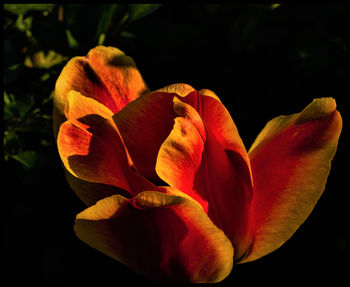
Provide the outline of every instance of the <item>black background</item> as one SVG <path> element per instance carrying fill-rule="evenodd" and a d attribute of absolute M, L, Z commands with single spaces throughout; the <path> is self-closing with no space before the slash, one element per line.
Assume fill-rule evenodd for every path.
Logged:
<path fill-rule="evenodd" d="M 268 120 L 279 115 L 299 112 L 315 98 L 331 96 L 336 99 L 339 110 L 343 118 L 343 129 L 325 191 L 310 216 L 289 241 L 276 251 L 254 262 L 234 266 L 230 275 L 219 284 L 265 283 L 344 283 L 348 278 L 348 179 L 349 173 L 348 132 L 347 128 L 348 116 L 346 48 L 346 7 L 342 5 L 289 5 L 285 4 L 273 10 L 245 6 L 219 5 L 164 5 L 155 12 L 130 26 L 130 31 L 137 36 L 131 40 L 109 41 L 104 44 L 118 47 L 133 58 L 151 90 L 157 89 L 169 84 L 184 82 L 197 89 L 208 88 L 216 93 L 230 112 L 236 124 L 247 149 Z M 30 185 L 30 174 L 19 172 L 14 164 L 5 164 L 3 197 L 4 245 L 4 280 L 8 283 L 97 283 L 146 283 L 150 281 L 139 276 L 123 265 L 87 246 L 74 235 L 73 226 L 75 215 L 85 208 L 66 183 L 58 154 L 54 146 L 41 149 L 50 165 L 43 168 L 39 166 L 40 180 Z"/>

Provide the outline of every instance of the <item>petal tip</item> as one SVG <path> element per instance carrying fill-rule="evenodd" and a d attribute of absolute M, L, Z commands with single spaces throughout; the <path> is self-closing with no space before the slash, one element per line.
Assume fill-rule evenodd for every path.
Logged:
<path fill-rule="evenodd" d="M 327 116 L 334 112 L 336 108 L 336 103 L 335 99 L 331 97 L 326 97 L 328 98 L 319 98 L 315 99 L 301 112 L 296 121 L 297 124 L 303 123 L 309 121 L 315 120 L 321 117 Z"/>
<path fill-rule="evenodd" d="M 217 100 L 221 103 L 221 101 L 219 97 L 212 91 L 208 89 L 202 89 L 198 91 L 199 94 L 205 96 L 207 96 L 213 98 Z"/>
<path fill-rule="evenodd" d="M 187 84 L 183 83 L 176 83 L 162 88 L 156 91 L 156 92 L 160 92 L 175 93 L 180 96 L 183 97 L 187 96 L 187 95 L 195 90 L 193 87 Z"/>
<path fill-rule="evenodd" d="M 107 46 L 99 45 L 89 50 L 88 55 L 87 53 L 87 58 L 88 60 L 90 56 L 94 54 L 98 54 L 107 56 L 110 55 L 114 56 L 119 55 L 125 55 L 125 53 L 119 49 L 111 46 Z"/>

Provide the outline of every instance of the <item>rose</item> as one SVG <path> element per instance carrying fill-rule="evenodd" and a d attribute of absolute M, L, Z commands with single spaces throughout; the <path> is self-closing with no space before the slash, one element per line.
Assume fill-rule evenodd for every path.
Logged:
<path fill-rule="evenodd" d="M 145 84 L 132 59 L 116 48 L 99 46 L 91 50 L 86 57 L 77 57 L 70 60 L 57 80 L 54 101 L 54 127 L 59 153 L 66 170 L 66 177 L 71 187 L 88 207 L 77 215 L 74 228 L 78 237 L 89 245 L 131 267 L 135 271 L 156 281 L 215 282 L 223 280 L 231 271 L 233 264 L 255 260 L 275 250 L 288 240 L 309 215 L 323 191 L 330 169 L 330 162 L 335 154 L 342 123 L 333 98 L 316 99 L 299 113 L 275 118 L 268 122 L 247 153 L 229 113 L 216 95 L 209 90 L 196 90 L 186 84 L 174 84 L 153 92 L 148 92 Z"/>

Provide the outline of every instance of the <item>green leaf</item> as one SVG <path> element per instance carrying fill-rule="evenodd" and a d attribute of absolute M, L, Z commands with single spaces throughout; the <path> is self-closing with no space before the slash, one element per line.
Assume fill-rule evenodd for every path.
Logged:
<path fill-rule="evenodd" d="M 281 4 L 277 4 L 278 3 L 274 4 L 247 4 L 248 7 L 259 10 L 263 10 L 267 11 L 270 10 L 274 10 L 278 8 L 278 7 L 282 5 Z"/>
<path fill-rule="evenodd" d="M 163 4 L 130 4 L 129 6 L 129 10 L 130 16 L 129 21 L 134 21 L 141 18 L 146 16 L 160 8 L 160 6 Z"/>
<path fill-rule="evenodd" d="M 24 18 L 23 15 L 24 14 L 19 14 L 14 26 L 17 29 L 22 32 L 26 32 L 28 30 L 32 27 L 32 17 L 28 17 Z"/>
<path fill-rule="evenodd" d="M 51 117 L 48 115 L 38 115 L 36 116 L 27 118 L 22 124 L 17 126 L 14 130 L 19 133 L 23 133 L 34 134 L 34 133 L 39 134 L 50 134 L 51 132 Z"/>
<path fill-rule="evenodd" d="M 78 48 L 79 46 L 79 45 L 78 41 L 74 38 L 69 29 L 66 29 L 66 34 L 68 42 L 70 48 Z"/>
<path fill-rule="evenodd" d="M 96 36 L 95 34 L 96 39 L 99 39 L 99 42 L 103 42 L 100 36 L 101 34 L 105 34 L 109 27 L 111 23 L 115 12 L 118 5 L 116 4 L 104 4 L 103 7 L 102 13 L 101 13 L 97 29 L 96 32 Z"/>
<path fill-rule="evenodd" d="M 4 93 L 4 119 L 8 119 L 14 117 L 14 114 L 12 110 L 16 103 L 15 99 L 13 94 L 7 94 L 5 90 Z"/>
<path fill-rule="evenodd" d="M 4 104 L 7 105 L 11 105 L 15 104 L 15 99 L 13 94 L 7 94 L 5 90 L 4 93 Z"/>
<path fill-rule="evenodd" d="M 41 139 L 40 144 L 45 147 L 49 146 L 53 146 L 55 144 L 53 142 L 43 139 Z"/>
<path fill-rule="evenodd" d="M 5 146 L 10 142 L 13 140 L 17 140 L 18 138 L 18 136 L 16 132 L 14 131 L 8 130 L 10 131 L 4 131 L 4 146 Z"/>
<path fill-rule="evenodd" d="M 34 104 L 34 99 L 33 95 L 27 95 L 17 100 L 17 104 L 13 107 L 17 109 L 19 117 L 22 119 L 24 119 L 29 111 L 30 111 Z"/>
<path fill-rule="evenodd" d="M 35 151 L 31 150 L 26 150 L 28 151 L 21 152 L 15 155 L 11 155 L 11 157 L 19 162 L 26 168 L 32 168 L 36 165 L 38 158 L 37 154 Z"/>
<path fill-rule="evenodd" d="M 14 95 L 12 94 L 8 94 L 4 91 L 4 117 L 5 119 L 9 119 L 13 117 L 19 117 L 20 119 L 24 119 L 27 115 L 27 114 L 31 109 L 34 105 L 35 101 L 33 95 L 26 95 L 20 98 L 15 99 Z"/>
<path fill-rule="evenodd" d="M 273 10 L 279 7 L 281 4 L 271 4 L 271 5 L 270 9 Z"/>
<path fill-rule="evenodd" d="M 5 160 L 7 160 L 14 155 L 18 154 L 19 152 L 23 150 L 24 143 L 23 142 L 23 138 L 19 136 L 17 132 L 13 130 L 5 130 L 4 133 L 4 144 L 3 142 L 4 148 L 4 156 Z"/>
<path fill-rule="evenodd" d="M 4 4 L 4 9 L 7 11 L 17 15 L 24 14 L 27 12 L 32 10 L 45 11 L 51 12 L 56 4 Z"/>
<path fill-rule="evenodd" d="M 74 25 L 78 19 L 77 16 L 79 12 L 85 6 L 82 4 L 67 4 L 65 5 L 64 6 L 64 23 L 65 21 L 67 25 Z"/>
<path fill-rule="evenodd" d="M 45 55 L 44 51 L 38 51 L 30 55 L 28 55 L 25 59 L 24 65 L 29 68 L 33 68 L 34 67 L 39 68 L 48 69 L 53 66 L 61 63 L 66 60 L 68 58 L 52 50 L 49 50 L 46 55 Z"/>
<path fill-rule="evenodd" d="M 101 33 L 98 39 L 98 45 L 103 45 L 103 44 L 105 40 L 105 35 L 106 37 L 105 33 Z"/>
<path fill-rule="evenodd" d="M 40 78 L 40 80 L 44 82 L 45 81 L 49 79 L 51 75 L 49 74 L 51 73 L 44 73 Z"/>
<path fill-rule="evenodd" d="M 52 101 L 54 96 L 54 90 L 49 94 L 50 95 L 43 100 L 43 104 L 46 104 Z"/>
<path fill-rule="evenodd" d="M 123 31 L 119 34 L 123 37 L 128 38 L 135 38 L 135 35 L 127 31 Z"/>

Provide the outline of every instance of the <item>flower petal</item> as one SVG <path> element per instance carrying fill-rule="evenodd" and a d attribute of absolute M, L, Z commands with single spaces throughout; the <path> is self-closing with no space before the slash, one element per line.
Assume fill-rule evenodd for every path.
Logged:
<path fill-rule="evenodd" d="M 249 152 L 254 182 L 254 190 L 253 211 L 256 228 L 255 240 L 250 254 L 243 262 L 255 260 L 277 249 L 289 239 L 310 214 L 324 189 L 330 169 L 330 163 L 335 154 L 342 125 L 342 119 L 336 108 L 335 100 L 331 98 L 321 98 L 315 100 L 300 113 L 287 116 L 282 116 L 275 118 L 268 122 L 253 144 Z"/>
<path fill-rule="evenodd" d="M 217 282 L 223 280 L 230 272 L 232 268 L 233 249 L 230 242 L 221 230 L 214 225 L 200 207 L 191 200 L 178 196 L 152 191 L 144 191 L 134 198 L 129 200 L 121 196 L 117 195 L 106 198 L 77 215 L 74 228 L 77 235 L 84 242 L 111 257 L 127 265 L 137 272 L 156 281 L 185 282 Z"/>
<path fill-rule="evenodd" d="M 169 85 L 157 90 L 156 92 L 163 92 L 176 94 L 177 96 L 184 97 L 195 90 L 193 87 L 187 84 L 182 83 L 179 83 L 175 84 Z"/>
<path fill-rule="evenodd" d="M 175 96 L 185 97 L 186 95 L 194 90 L 191 86 L 184 84 L 175 84 L 163 88 L 151 93 L 142 96 L 128 105 L 118 113 L 112 117 L 118 128 L 137 171 L 153 181 L 159 181 L 159 178 L 155 171 L 156 161 L 159 149 L 164 141 L 168 136 L 172 129 L 176 113 L 181 113 L 180 110 L 174 112 L 174 105 L 173 100 Z M 142 148 L 139 147 L 142 142 Z"/>
<path fill-rule="evenodd" d="M 91 98 L 87 97 L 76 91 L 72 90 L 67 93 L 67 103 L 65 107 L 65 114 L 66 118 L 79 124 L 79 119 L 80 119 L 90 114 L 96 114 L 101 116 L 107 119 L 113 117 L 113 112 L 105 106 L 97 101 Z"/>
<path fill-rule="evenodd" d="M 202 153 L 204 149 L 205 135 L 203 124 L 197 112 L 190 106 L 183 103 L 175 97 L 174 100 L 175 103 L 174 108 L 177 113 L 182 113 L 182 117 L 176 117 L 173 129 L 167 138 L 160 147 L 156 164 L 156 171 L 160 178 L 170 185 L 184 192 L 200 203 L 206 212 L 208 208 L 208 202 L 202 199 L 200 195 L 193 190 L 194 179 L 197 171 L 201 163 Z"/>
<path fill-rule="evenodd" d="M 139 173 L 152 180 L 157 181 L 158 177 L 155 171 L 156 158 L 160 147 L 169 134 L 172 129 L 174 119 L 176 115 L 173 109 L 173 94 L 158 92 L 154 92 L 142 96 L 130 103 L 122 110 L 113 116 L 114 121 L 119 130 L 128 151 L 136 169 Z"/>
<path fill-rule="evenodd" d="M 173 130 L 163 144 L 159 151 L 156 168 L 157 173 L 164 181 L 186 193 L 200 203 L 211 219 L 217 226 L 225 232 L 230 239 L 235 249 L 235 261 L 239 260 L 248 251 L 253 239 L 250 211 L 250 204 L 252 196 L 252 186 L 250 168 L 248 156 L 236 127 L 228 112 L 214 93 L 208 90 L 203 90 L 203 95 L 193 91 L 180 99 L 175 100 L 174 110 L 184 118 L 177 118 Z"/>
<path fill-rule="evenodd" d="M 98 201 L 104 198 L 114 195 L 118 194 L 128 198 L 130 198 L 130 194 L 126 191 L 122 189 L 112 185 L 105 184 L 93 182 L 89 182 L 81 179 L 73 175 L 64 167 L 65 173 L 65 177 L 69 185 L 79 198 L 86 206 L 90 206 L 94 204 Z"/>
<path fill-rule="evenodd" d="M 106 119 L 111 118 L 113 114 L 109 109 L 95 100 L 84 96 L 74 90 L 68 92 L 67 97 L 67 103 L 65 107 L 65 116 L 73 123 L 84 130 L 88 128 L 87 124 L 82 124 L 81 120 L 90 115 L 96 114 Z M 94 204 L 99 200 L 114 194 L 120 194 L 124 196 L 128 196 L 128 193 L 124 190 L 115 186 L 106 184 L 86 181 L 79 178 L 73 175 L 65 168 L 65 176 L 70 186 L 82 201 L 88 206 Z M 64 158 L 62 162 L 65 162 Z"/>
<path fill-rule="evenodd" d="M 207 141 L 206 141 L 201 163 L 193 187 L 201 193 L 207 194 L 209 205 L 208 215 L 220 229 L 224 230 L 234 246 L 235 252 L 235 262 L 241 260 L 247 253 L 252 243 L 253 237 L 253 224 L 251 216 L 252 182 L 250 164 L 246 150 L 240 137 L 237 129 L 228 111 L 213 92 L 209 90 L 201 90 L 196 100 L 192 100 L 193 104 L 199 112 L 206 128 Z M 186 98 L 195 97 L 194 92 Z"/>
<path fill-rule="evenodd" d="M 70 91 L 67 95 L 67 103 L 65 109 L 65 113 L 68 120 L 62 124 L 60 130 L 57 141 L 59 152 L 62 160 L 67 170 L 66 177 L 71 187 L 77 194 L 87 205 L 91 205 L 107 194 L 124 194 L 121 189 L 128 191 L 130 195 L 135 195 L 145 189 L 154 188 L 154 185 L 146 179 L 132 170 L 133 164 L 116 127 L 112 119 L 113 114 L 108 108 L 91 98 L 86 97 L 75 91 Z M 113 185 L 108 187 L 105 185 Z"/>
<path fill-rule="evenodd" d="M 111 47 L 97 46 L 89 51 L 87 57 L 75 57 L 69 61 L 62 71 L 56 83 L 54 101 L 55 106 L 62 115 L 67 101 L 67 93 L 71 90 L 75 90 L 88 97 L 91 97 L 107 107 L 114 113 L 118 112 L 127 104 L 145 92 L 147 88 L 133 60 L 118 49 Z"/>
<path fill-rule="evenodd" d="M 130 169 L 122 143 L 116 131 L 107 120 L 97 115 L 90 115 L 88 118 L 91 132 L 70 121 L 67 121 L 61 125 L 57 141 L 58 148 L 60 156 L 67 170 L 75 176 L 79 178 L 87 181 L 107 184 L 116 186 L 126 190 L 130 191 L 124 171 Z M 84 124 L 88 123 L 85 120 Z"/>

